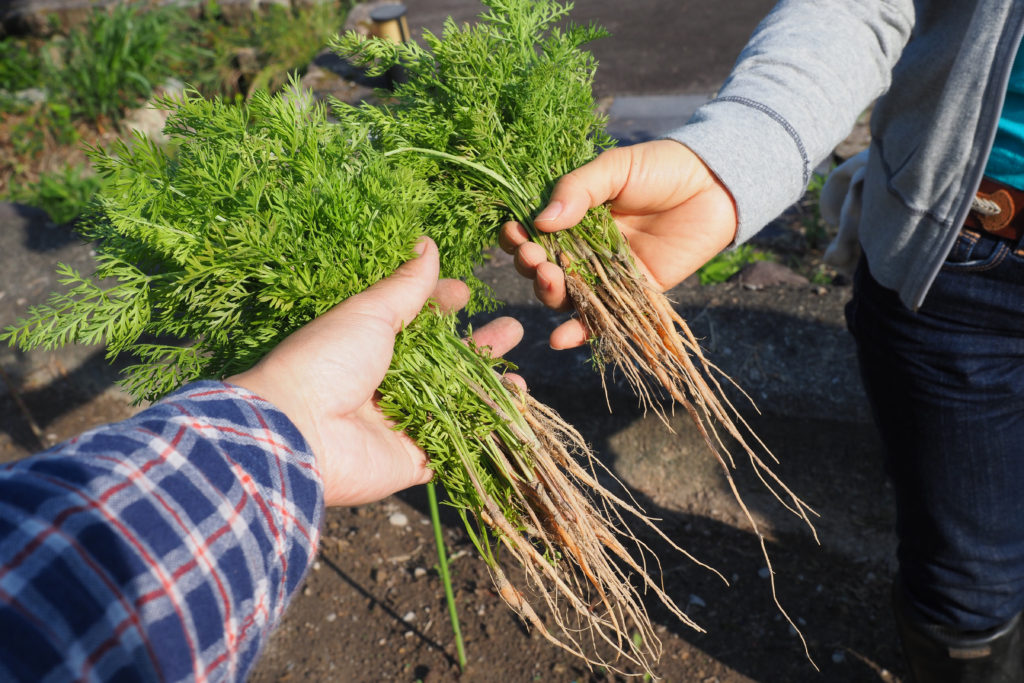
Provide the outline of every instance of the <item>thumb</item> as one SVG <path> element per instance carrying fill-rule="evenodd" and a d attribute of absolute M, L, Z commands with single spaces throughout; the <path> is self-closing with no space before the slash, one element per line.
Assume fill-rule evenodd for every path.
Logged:
<path fill-rule="evenodd" d="M 415 249 L 419 255 L 399 267 L 392 275 L 379 281 L 364 291 L 346 300 L 341 306 L 349 314 L 360 314 L 384 320 L 396 333 L 417 316 L 437 285 L 439 273 L 439 256 L 436 244 L 429 237 L 422 237 Z"/>
<path fill-rule="evenodd" d="M 588 210 L 616 198 L 628 181 L 632 164 L 632 157 L 628 147 L 607 150 L 591 161 L 565 175 L 556 183 L 546 208 L 534 218 L 534 223 L 540 231 L 552 232 L 572 227 L 580 222 Z"/>

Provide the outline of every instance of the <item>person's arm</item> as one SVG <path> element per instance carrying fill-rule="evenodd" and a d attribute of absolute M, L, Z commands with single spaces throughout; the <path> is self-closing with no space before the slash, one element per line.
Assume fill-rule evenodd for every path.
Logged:
<path fill-rule="evenodd" d="M 283 413 L 245 389 L 219 382 L 194 383 L 128 420 L 93 430 L 36 456 L 12 464 L 0 472 L 0 629 L 0 679 L 24 681 L 89 679 L 112 680 L 120 674 L 137 680 L 242 679 L 315 556 L 324 499 L 316 460 L 305 439 Z"/>
<path fill-rule="evenodd" d="M 243 680 L 315 556 L 324 506 L 367 503 L 430 478 L 424 453 L 386 421 L 374 402 L 375 391 L 389 365 L 396 333 L 419 312 L 429 295 L 443 308 L 464 306 L 469 292 L 463 283 L 439 280 L 437 247 L 425 239 L 420 256 L 363 293 L 355 295 L 290 336 L 253 369 L 222 381 L 192 383 L 129 420 L 95 429 L 48 451 L 0 468 L 0 680 L 140 679 L 145 680 Z M 503 317 L 477 330 L 473 341 L 502 355 L 520 339 L 521 326 Z"/>
<path fill-rule="evenodd" d="M 688 124 L 665 136 L 683 144 L 697 154 L 735 198 L 738 217 L 737 242 L 744 242 L 804 194 L 815 167 L 840 143 L 869 104 L 888 89 L 894 67 L 911 35 L 916 17 L 913 0 L 871 0 L 852 3 L 844 0 L 782 0 L 757 28 L 739 56 L 733 70 L 713 100 L 698 110 Z"/>
<path fill-rule="evenodd" d="M 915 21 L 913 0 L 872 0 L 852 3 L 841 0 L 783 0 L 758 27 L 716 98 L 699 110 L 687 125 L 663 139 L 609 150 L 559 180 L 544 210 L 533 221 L 540 230 L 551 232 L 576 226 L 588 209 L 607 202 L 641 269 L 656 286 L 666 290 L 682 281 L 727 246 L 747 239 L 804 194 L 812 170 L 849 131 L 857 117 L 889 85 L 892 69 L 909 37 Z M 568 306 L 564 276 L 518 224 L 509 222 L 501 231 L 501 247 L 515 255 L 518 272 L 534 280 L 538 298 L 553 309 Z M 567 321 L 550 335 L 553 348 L 579 347 L 589 336 L 578 320 Z"/>

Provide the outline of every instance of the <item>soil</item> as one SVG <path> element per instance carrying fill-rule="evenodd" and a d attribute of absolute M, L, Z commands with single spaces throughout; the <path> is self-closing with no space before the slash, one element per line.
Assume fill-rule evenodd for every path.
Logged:
<path fill-rule="evenodd" d="M 705 287 L 683 286 L 671 293 L 717 363 L 760 402 L 765 415 L 744 408 L 755 429 L 782 460 L 778 473 L 822 516 L 817 522 L 820 544 L 740 470 L 739 488 L 765 531 L 781 603 L 806 636 L 817 671 L 771 597 L 767 570 L 757 542 L 684 415 L 669 419 L 674 435 L 652 415 L 644 416 L 626 389 L 611 379 L 607 404 L 598 376 L 587 365 L 584 353 L 548 350 L 545 336 L 558 316 L 534 304 L 528 284 L 513 273 L 506 255 L 496 254 L 482 275 L 509 299 L 509 313 L 523 319 L 528 337 L 512 355 L 537 397 L 554 406 L 590 440 L 599 454 L 674 540 L 728 577 L 730 585 L 645 536 L 660 555 L 666 590 L 707 632 L 698 634 L 670 618 L 653 599 L 649 604 L 665 652 L 655 672 L 663 680 L 731 683 L 745 681 L 899 681 L 901 664 L 887 604 L 893 547 L 890 494 L 882 474 L 877 439 L 867 417 L 841 313 L 850 288 L 807 284 L 752 291 L 733 283 Z M 444 523 L 468 664 L 462 673 L 457 666 L 423 489 L 415 489 L 373 505 L 328 512 L 319 556 L 251 677 L 253 681 L 619 681 L 619 677 L 589 669 L 526 629 L 500 601 L 458 520 L 448 515 Z M 0 386 L 0 459 L 10 461 L 97 424 L 126 417 L 134 410 L 113 383 L 117 375 L 97 349 L 74 349 L 59 353 L 0 354 L 0 362 L 17 393 Z M 40 216 L 22 208 L 20 231 L 6 215 L 1 253 L 41 274 L 27 282 L 10 269 L 0 285 L 0 326 L 50 291 L 43 262 L 89 260 L 88 248 L 68 240 L 59 227 L 39 225 Z M 36 439 L 27 417 L 39 427 Z"/>

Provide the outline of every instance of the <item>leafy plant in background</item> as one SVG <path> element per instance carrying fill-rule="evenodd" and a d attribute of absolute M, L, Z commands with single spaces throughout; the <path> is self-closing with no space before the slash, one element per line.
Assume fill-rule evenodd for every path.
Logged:
<path fill-rule="evenodd" d="M 342 25 L 353 0 L 343 0 L 293 7 L 271 5 L 254 14 L 251 20 L 228 25 L 221 19 L 219 6 L 214 2 L 207 3 L 201 19 L 190 26 L 189 30 L 195 37 L 194 41 L 206 48 L 182 69 L 189 83 L 205 94 L 232 97 L 236 94 L 246 96 L 259 89 L 275 91 L 285 84 L 289 77 L 308 64 Z"/>
<path fill-rule="evenodd" d="M 43 67 L 43 61 L 37 53 L 30 49 L 26 41 L 10 37 L 0 40 L 0 91 L 3 91 L 5 97 L 19 91 L 39 86 L 42 79 Z"/>
<path fill-rule="evenodd" d="M 175 63 L 187 60 L 189 56 L 188 43 L 180 40 L 180 30 L 187 18 L 180 10 L 170 6 L 150 8 L 137 3 L 118 3 L 106 10 L 93 11 L 83 29 L 71 32 L 62 44 L 61 64 L 52 67 L 55 77 L 51 82 L 57 94 L 68 98 L 76 114 L 92 120 L 103 117 L 118 120 L 127 108 L 137 106 L 148 98 L 156 86 L 173 74 Z"/>
<path fill-rule="evenodd" d="M 94 197 L 102 183 L 102 179 L 84 166 L 69 166 L 60 171 L 42 174 L 35 182 L 22 184 L 15 179 L 9 189 L 9 200 L 45 209 L 54 223 L 61 224 L 70 223 L 87 213 Z"/>
<path fill-rule="evenodd" d="M 766 260 L 773 260 L 770 254 L 758 250 L 749 244 L 744 244 L 732 249 L 724 251 L 717 255 L 702 267 L 698 272 L 700 283 L 706 285 L 724 282 L 737 273 L 745 266 L 754 262 Z"/>
<path fill-rule="evenodd" d="M 696 339 L 663 294 L 654 289 L 638 269 L 607 207 L 594 208 L 575 229 L 543 234 L 533 226 L 533 216 L 545 203 L 556 180 L 612 144 L 592 96 L 595 61 L 581 46 L 606 34 L 601 29 L 563 24 L 571 6 L 548 0 L 483 0 L 487 9 L 473 26 L 447 21 L 440 37 L 424 32 L 425 48 L 413 43 L 397 44 L 350 33 L 332 44 L 337 52 L 380 73 L 400 64 L 408 79 L 394 90 L 394 103 L 384 107 L 361 106 L 358 113 L 372 126 L 374 142 L 387 157 L 414 167 L 431 182 L 442 201 L 427 222 L 428 232 L 442 247 L 448 274 L 467 278 L 482 259 L 483 248 L 494 244 L 502 222 L 517 220 L 545 250 L 549 260 L 563 267 L 575 311 L 591 334 L 591 354 L 598 366 L 613 365 L 633 388 L 643 404 L 667 420 L 665 403 L 679 404 L 690 414 L 722 469 L 726 482 L 759 540 L 766 563 L 771 567 L 763 534 L 740 496 L 731 471 L 737 466 L 726 440 L 730 437 L 760 479 L 782 505 L 813 527 L 809 515 L 814 512 L 775 475 L 769 463 L 775 459 L 724 394 L 718 369 L 704 356 Z M 778 607 L 799 634 L 799 630 L 775 599 Z M 643 633 L 645 647 L 652 641 Z"/>
<path fill-rule="evenodd" d="M 47 92 L 52 76 L 51 63 L 45 59 L 23 39 L 7 38 L 0 41 L 0 113 L 7 114 L 12 122 L 8 135 L 15 157 L 28 157 L 41 153 L 48 144 L 72 144 L 78 138 L 72 122 L 71 109 L 66 103 L 52 100 Z"/>
<path fill-rule="evenodd" d="M 125 386 L 138 399 L 154 399 L 197 377 L 221 378 L 246 369 L 292 331 L 345 298 L 380 280 L 408 258 L 438 201 L 435 187 L 411 165 L 372 149 L 367 126 L 352 115 L 330 124 L 323 108 L 292 97 L 272 97 L 259 90 L 243 108 L 205 100 L 193 92 L 180 102 L 160 101 L 173 112 L 166 129 L 179 145 L 175 160 L 145 138 L 120 144 L 108 154 L 94 149 L 94 164 L 104 177 L 96 217 L 79 225 L 81 233 L 96 244 L 98 268 L 92 279 L 61 265 L 61 281 L 70 288 L 0 335 L 23 349 L 105 341 L 109 358 L 129 352 L 139 360 L 126 370 Z M 641 591 L 655 593 L 678 618 L 694 625 L 646 572 L 645 547 L 621 524 L 627 515 L 653 526 L 641 510 L 606 489 L 597 479 L 597 463 L 580 435 L 545 406 L 500 378 L 508 364 L 459 339 L 455 316 L 428 308 L 398 335 L 392 364 L 380 388 L 379 406 L 429 454 L 431 466 L 463 520 L 503 599 L 554 643 L 591 661 L 650 670 L 658 641 L 641 599 Z M 525 574 L 525 582 L 515 586 L 503 570 L 501 556 L 509 556 Z M 533 594 L 550 616 L 546 625 L 533 606 Z M 641 647 L 629 636 L 639 632 Z"/>
<path fill-rule="evenodd" d="M 11 116 L 12 123 L 8 133 L 13 157 L 22 159 L 39 155 L 54 145 L 61 146 L 72 145 L 78 141 L 79 133 L 75 126 L 71 108 L 64 102 L 48 99 L 41 102 L 28 104 L 22 103 L 18 110 L 19 116 Z"/>
<path fill-rule="evenodd" d="M 824 173 L 814 172 L 810 180 L 801 204 L 805 211 L 801 222 L 804 228 L 804 233 L 809 247 L 813 249 L 822 249 L 829 238 L 827 225 L 821 215 L 819 207 L 821 192 L 828 177 L 828 172 Z"/>

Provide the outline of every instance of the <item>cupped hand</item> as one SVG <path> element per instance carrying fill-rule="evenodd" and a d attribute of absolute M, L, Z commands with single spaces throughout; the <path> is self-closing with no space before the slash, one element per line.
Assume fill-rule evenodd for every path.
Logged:
<path fill-rule="evenodd" d="M 592 161 L 562 177 L 557 183 L 546 207 L 533 221 L 542 232 L 552 232 L 576 226 L 590 208 L 607 203 L 640 268 L 654 285 L 664 291 L 679 283 L 734 241 L 737 228 L 736 208 L 731 195 L 695 153 L 680 143 L 670 140 L 659 140 L 607 150 Z M 523 225 L 512 222 L 504 225 L 499 238 L 502 248 L 515 256 L 516 269 L 523 275 L 534 280 L 535 294 L 546 306 L 565 311 L 570 305 L 562 269 L 547 260 L 544 250 L 530 240 Z M 573 348 L 586 342 L 587 332 L 578 320 L 570 320 L 552 331 L 550 344 L 555 349 Z"/>
<path fill-rule="evenodd" d="M 418 245 L 419 256 L 399 267 L 393 275 L 343 302 L 290 335 L 253 368 L 226 380 L 252 391 L 282 410 L 296 425 L 316 455 L 324 485 L 326 505 L 358 505 L 378 500 L 409 486 L 428 482 L 431 476 L 423 451 L 406 435 L 396 430 L 384 417 L 376 404 L 376 391 L 391 362 L 396 334 L 418 314 L 429 297 L 447 311 L 462 307 L 468 300 L 468 287 L 459 281 L 438 279 L 438 251 L 433 242 L 425 238 Z M 476 330 L 474 342 L 500 356 L 513 347 L 522 336 L 522 327 L 512 318 L 500 318 Z"/>

